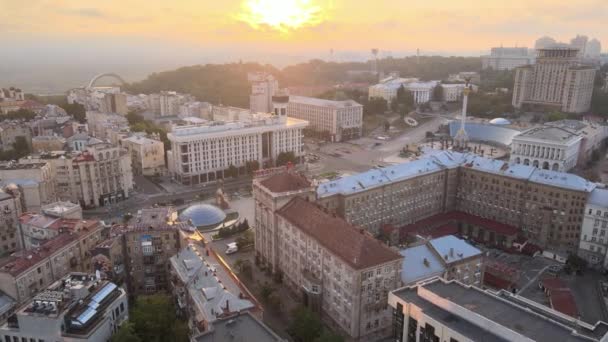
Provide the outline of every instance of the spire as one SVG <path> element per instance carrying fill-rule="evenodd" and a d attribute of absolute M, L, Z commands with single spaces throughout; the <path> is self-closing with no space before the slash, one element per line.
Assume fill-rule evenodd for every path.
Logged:
<path fill-rule="evenodd" d="M 468 96 L 470 92 L 470 86 L 469 84 L 470 78 L 466 78 L 466 82 L 465 87 L 463 90 L 463 102 L 461 118 L 461 124 L 459 130 L 454 138 L 455 142 L 455 147 L 459 150 L 466 150 L 468 147 L 468 143 L 469 139 L 468 135 L 466 131 L 466 120 L 467 114 Z"/>

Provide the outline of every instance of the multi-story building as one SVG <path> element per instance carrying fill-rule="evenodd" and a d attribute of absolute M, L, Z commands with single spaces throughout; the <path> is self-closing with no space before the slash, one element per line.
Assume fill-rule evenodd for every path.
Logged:
<path fill-rule="evenodd" d="M 53 283 L 37 294 L 22 307 L 16 311 L 12 317 L 0 327 L 0 334 L 4 341 L 39 341 L 107 342 L 117 332 L 121 324 L 128 319 L 128 297 L 124 289 L 109 281 L 98 279 L 94 275 L 85 273 L 71 273 Z"/>
<path fill-rule="evenodd" d="M 220 319 L 213 323 L 209 330 L 192 338 L 192 342 L 214 342 L 223 339 L 226 335 L 237 341 L 275 342 L 284 342 L 288 341 L 279 336 L 269 328 L 262 322 L 246 311 L 244 314 L 240 314 L 236 317 L 232 316 Z"/>
<path fill-rule="evenodd" d="M 26 144 L 30 149 L 32 146 L 32 131 L 30 127 L 25 123 L 14 121 L 3 121 L 0 125 L 0 149 L 3 151 L 14 150 L 14 145 L 20 138 L 24 139 Z"/>
<path fill-rule="evenodd" d="M 479 72 L 469 71 L 463 71 L 465 72 L 461 72 L 454 74 L 452 74 L 448 75 L 448 81 L 451 82 L 459 82 L 466 83 L 467 81 L 471 84 L 479 85 L 481 82 L 481 76 Z"/>
<path fill-rule="evenodd" d="M 212 116 L 211 112 L 213 106 L 207 102 L 192 101 L 184 103 L 180 107 L 180 112 L 178 116 L 182 118 L 190 117 L 203 118 L 201 119 L 211 120 Z"/>
<path fill-rule="evenodd" d="M 602 142 L 608 138 L 608 126 L 604 125 L 572 120 L 562 120 L 546 123 L 541 126 L 529 129 L 514 137 L 511 146 L 510 162 L 519 164 L 530 165 L 540 168 L 558 171 L 568 171 L 577 165 L 586 163 L 591 157 L 592 152 L 600 149 Z"/>
<path fill-rule="evenodd" d="M 278 255 L 280 247 L 280 243 L 278 235 L 277 217 L 275 213 L 294 197 L 299 196 L 311 201 L 315 201 L 315 187 L 308 179 L 301 175 L 291 171 L 287 172 L 284 168 L 278 168 L 270 174 L 264 175 L 254 178 L 253 183 L 254 212 L 256 232 L 255 237 L 255 248 L 258 256 L 273 272 L 278 270 Z"/>
<path fill-rule="evenodd" d="M 338 142 L 359 138 L 362 133 L 362 121 L 363 106 L 352 100 L 340 101 L 336 101 L 300 96 L 289 96 L 289 101 L 287 104 L 287 115 L 290 117 L 308 121 L 310 125 L 310 129 L 320 133 L 326 133 L 331 141 Z"/>
<path fill-rule="evenodd" d="M 24 101 L 25 99 L 25 93 L 20 89 L 13 87 L 9 87 L 8 89 L 6 88 L 0 88 L 0 102 L 9 101 Z"/>
<path fill-rule="evenodd" d="M 271 75 L 265 72 L 250 72 L 248 75 L 248 79 L 251 84 L 250 106 L 250 110 L 255 113 L 261 112 L 262 113 L 269 113 L 273 111 L 272 102 L 272 98 L 278 90 L 278 81 Z"/>
<path fill-rule="evenodd" d="M 39 247 L 28 250 L 22 250 L 0 260 L 0 289 L 21 304 L 31 298 L 37 293 L 67 274 L 72 271 L 87 272 L 93 272 L 90 251 L 103 240 L 105 234 L 103 226 L 97 221 L 87 221 L 86 225 L 76 226 L 72 220 L 61 227 L 56 228 L 59 233 L 53 237 L 40 243 Z"/>
<path fill-rule="evenodd" d="M 538 56 L 535 64 L 518 67 L 516 70 L 512 104 L 516 108 L 521 108 L 525 105 L 553 108 L 564 112 L 579 113 L 588 111 L 590 107 L 596 69 L 593 66 L 580 65 L 578 54 L 579 50 L 568 46 L 555 45 L 555 46 L 538 50 Z"/>
<path fill-rule="evenodd" d="M 104 140 L 107 139 L 113 143 L 117 143 L 116 141 L 112 141 L 110 135 L 113 130 L 119 132 L 124 131 L 129 132 L 129 125 L 127 120 L 124 116 L 116 114 L 111 114 L 89 111 L 87 111 L 86 116 L 89 130 L 89 134 L 96 138 Z"/>
<path fill-rule="evenodd" d="M 0 165 L 0 178 L 4 182 L 4 185 L 15 184 L 19 187 L 22 192 L 25 211 L 39 212 L 42 205 L 49 204 L 56 200 L 55 181 L 55 175 L 53 167 L 48 161 L 44 160 L 37 162 L 27 159 L 27 163 L 18 163 L 11 161 Z"/>
<path fill-rule="evenodd" d="M 585 213 L 581 229 L 579 248 L 578 255 L 588 261 L 590 267 L 608 269 L 608 189 L 602 188 L 596 188 L 591 193 L 588 199 L 585 209 Z"/>
<path fill-rule="evenodd" d="M 127 102 L 127 95 L 123 93 L 106 93 L 101 100 L 100 103 L 99 111 L 103 113 L 114 113 L 122 115 L 126 115 L 128 113 Z"/>
<path fill-rule="evenodd" d="M 399 88 L 403 86 L 405 88 L 409 83 L 419 82 L 419 78 L 403 78 L 391 76 L 383 79 L 377 84 L 369 87 L 368 92 L 369 99 L 376 98 L 382 98 L 386 100 L 390 104 L 393 99 L 397 97 L 397 92 Z"/>
<path fill-rule="evenodd" d="M 81 133 L 77 133 L 73 135 L 66 139 L 66 149 L 69 151 L 85 151 L 87 146 L 96 144 L 104 142 L 99 139 L 89 136 L 88 133 L 83 132 Z"/>
<path fill-rule="evenodd" d="M 507 70 L 511 70 L 521 66 L 525 66 L 534 62 L 534 56 L 529 53 L 527 47 L 496 47 L 491 49 L 490 55 L 482 56 L 482 69 Z"/>
<path fill-rule="evenodd" d="M 224 172 L 234 166 L 240 174 L 245 174 L 247 165 L 251 162 L 257 162 L 260 167 L 273 164 L 281 152 L 292 152 L 298 159 L 303 153 L 302 130 L 308 126 L 308 122 L 298 119 L 266 114 L 253 114 L 251 120 L 243 122 L 215 123 L 204 125 L 178 126 L 171 132 L 167 136 L 171 143 L 171 150 L 167 152 L 167 160 L 169 172 L 174 179 L 185 185 L 191 185 L 213 181 L 224 178 Z"/>
<path fill-rule="evenodd" d="M 22 248 L 19 230 L 19 217 L 22 212 L 21 194 L 16 186 L 8 186 L 0 192 L 0 255 L 4 256 Z"/>
<path fill-rule="evenodd" d="M 441 277 L 447 280 L 455 279 L 464 284 L 481 287 L 484 274 L 484 265 L 482 252 L 465 241 L 452 235 L 449 235 L 425 241 L 421 244 L 401 250 L 400 254 L 404 257 L 401 275 L 402 283 L 407 286 L 422 282 L 434 277 Z"/>
<path fill-rule="evenodd" d="M 474 155 L 449 151 L 431 152 L 420 159 L 406 163 L 373 170 L 322 184 L 317 188 L 317 202 L 354 225 L 364 228 L 377 235 L 381 227 L 387 224 L 399 225 L 411 223 L 436 215 L 456 210 L 481 218 L 520 228 L 522 234 L 545 248 L 573 251 L 577 248 L 585 203 L 590 193 L 597 185 L 573 174 L 540 169 L 522 164 L 511 164 Z M 504 244 L 504 238 L 491 233 L 480 240 L 490 240 L 496 244 Z"/>
<path fill-rule="evenodd" d="M 252 111 L 248 109 L 239 108 L 230 106 L 219 105 L 217 106 L 212 106 L 211 111 L 211 119 L 214 121 L 230 122 L 235 121 L 244 121 L 252 119 Z"/>
<path fill-rule="evenodd" d="M 466 86 L 465 84 L 460 84 L 441 84 L 440 86 L 442 89 L 442 98 L 443 102 L 456 102 L 462 99 L 463 92 Z"/>
<path fill-rule="evenodd" d="M 603 341 L 608 337 L 607 332 L 608 324 L 600 321 L 595 324 L 586 323 L 577 318 L 568 316 L 542 305 L 504 290 L 497 292 L 485 291 L 477 287 L 464 285 L 454 280 L 450 281 L 438 278 L 426 283 L 404 288 L 391 292 L 388 300 L 390 307 L 394 309 L 393 332 L 392 341 L 405 342 L 428 341 L 464 342 L 485 341 Z"/>
<path fill-rule="evenodd" d="M 65 142 L 66 144 L 66 139 L 60 136 L 37 136 L 32 138 L 31 142 L 32 144 L 32 152 L 36 153 L 56 151 L 60 151 L 64 150 Z"/>
<path fill-rule="evenodd" d="M 128 152 L 131 157 L 131 164 L 133 175 L 147 175 L 145 176 L 161 175 L 165 173 L 165 154 L 163 142 L 158 139 L 156 139 L 135 135 L 121 140 L 121 144 Z"/>
<path fill-rule="evenodd" d="M 65 215 L 66 218 L 46 214 L 40 214 L 26 213 L 19 216 L 20 230 L 20 234 L 23 241 L 23 248 L 27 250 L 38 248 L 47 241 L 65 232 L 76 233 L 95 231 L 101 231 L 103 228 L 97 220 L 83 220 L 80 218 L 67 218 L 74 215 Z M 47 211 L 55 213 L 58 208 L 67 204 L 75 206 L 71 203 L 58 202 L 56 206 L 52 209 Z M 101 237 L 96 237 L 97 242 L 101 241 Z"/>
<path fill-rule="evenodd" d="M 127 275 L 126 280 L 130 294 L 152 293 L 169 289 L 168 271 L 169 265 L 169 259 L 180 251 L 185 244 L 180 230 L 187 226 L 187 223 L 176 222 L 177 213 L 172 207 L 161 207 L 149 209 L 143 209 L 127 225 L 117 225 L 111 228 L 111 238 L 119 241 L 122 246 L 123 254 L 122 258 Z M 109 241 L 104 241 L 105 245 Z M 114 266 L 119 265 L 115 262 Z"/>
<path fill-rule="evenodd" d="M 174 91 L 161 91 L 159 98 L 159 112 L 160 116 L 176 116 L 180 114 L 180 108 L 183 104 L 195 100 L 191 95 L 180 94 Z"/>
<path fill-rule="evenodd" d="M 400 277 L 402 257 L 391 249 L 368 234 L 318 206 L 313 202 L 296 196 L 276 212 L 279 245 L 276 260 L 284 283 L 295 292 L 303 296 L 305 304 L 321 312 L 323 316 L 354 339 L 361 340 L 373 340 L 387 336 L 392 319 L 386 303 L 388 293 L 400 285 Z"/>
<path fill-rule="evenodd" d="M 80 205 L 69 202 L 58 201 L 47 205 L 42 206 L 42 213 L 49 216 L 65 219 L 83 219 L 82 210 Z"/>

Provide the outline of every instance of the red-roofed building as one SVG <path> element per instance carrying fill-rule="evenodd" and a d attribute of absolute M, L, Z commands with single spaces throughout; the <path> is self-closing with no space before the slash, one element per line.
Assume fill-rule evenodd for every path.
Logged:
<path fill-rule="evenodd" d="M 577 318 L 579 315 L 578 309 L 572 293 L 569 287 L 560 278 L 554 277 L 546 277 L 539 282 L 539 287 L 547 294 L 552 308 L 555 310 L 567 315 Z"/>

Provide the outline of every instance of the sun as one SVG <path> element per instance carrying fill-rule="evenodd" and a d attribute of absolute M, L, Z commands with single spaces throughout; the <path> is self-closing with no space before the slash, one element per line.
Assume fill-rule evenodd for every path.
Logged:
<path fill-rule="evenodd" d="M 246 0 L 242 6 L 243 12 L 239 15 L 239 19 L 245 22 L 255 29 L 259 29 L 270 28 L 285 33 L 304 27 L 318 25 L 322 20 L 322 10 L 320 6 L 316 5 L 310 0 Z"/>

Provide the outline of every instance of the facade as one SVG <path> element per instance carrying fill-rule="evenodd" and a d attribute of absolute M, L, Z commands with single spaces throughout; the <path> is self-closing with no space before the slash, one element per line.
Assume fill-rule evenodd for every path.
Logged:
<path fill-rule="evenodd" d="M 0 149 L 3 151 L 14 150 L 14 144 L 17 142 L 19 137 L 23 137 L 28 147 L 32 148 L 32 130 L 27 124 L 19 122 L 11 121 L 5 121 L 0 124 Z"/>
<path fill-rule="evenodd" d="M 16 186 L 10 186 L 0 192 L 0 255 L 4 256 L 17 251 L 22 248 L 22 245 L 19 230 L 19 217 L 22 212 L 21 194 Z"/>
<path fill-rule="evenodd" d="M 368 92 L 369 99 L 376 98 L 382 98 L 386 100 L 390 104 L 393 99 L 397 97 L 397 91 L 401 86 L 405 87 L 406 85 L 412 83 L 420 81 L 418 78 L 406 78 L 392 77 L 388 77 L 383 79 L 377 84 L 369 87 Z"/>
<path fill-rule="evenodd" d="M 275 342 L 283 342 L 288 341 L 283 339 L 275 333 L 262 322 L 247 312 L 246 313 L 221 319 L 214 322 L 209 331 L 193 337 L 191 342 L 215 342 L 220 340 L 225 336 L 230 336 L 237 341 Z"/>
<path fill-rule="evenodd" d="M 529 53 L 527 48 L 523 47 L 496 47 L 491 49 L 491 54 L 486 56 L 482 56 L 482 69 L 507 70 L 511 70 L 523 66 L 528 65 L 534 62 L 534 57 Z"/>
<path fill-rule="evenodd" d="M 248 79 L 251 84 L 250 107 L 251 112 L 258 113 L 269 113 L 273 111 L 272 102 L 272 98 L 278 90 L 278 81 L 270 74 L 263 72 L 252 72 L 248 74 Z"/>
<path fill-rule="evenodd" d="M 15 184 L 21 189 L 23 196 L 24 206 L 27 211 L 39 212 L 42 205 L 49 204 L 55 201 L 57 196 L 56 194 L 55 173 L 52 165 L 47 160 L 42 160 L 35 162 L 27 159 L 27 163 L 6 162 L 0 165 L 0 178 L 6 183 L 3 185 Z"/>
<path fill-rule="evenodd" d="M 530 165 L 540 168 L 564 172 L 590 160 L 592 153 L 599 150 L 602 144 L 608 137 L 608 126 L 599 124 L 572 120 L 563 120 L 546 123 L 541 126 L 529 129 L 514 137 L 511 146 L 510 162 L 519 164 Z"/>
<path fill-rule="evenodd" d="M 189 95 L 180 94 L 174 91 L 161 91 L 159 98 L 159 112 L 160 116 L 178 116 L 180 113 L 180 109 L 182 105 L 193 100 L 193 96 Z"/>
<path fill-rule="evenodd" d="M 402 283 L 407 286 L 426 281 L 434 277 L 441 277 L 446 280 L 457 280 L 466 285 L 470 285 L 481 287 L 484 274 L 484 265 L 482 252 L 465 241 L 452 235 L 445 236 L 425 241 L 421 244 L 401 250 L 400 253 L 404 258 L 401 275 Z"/>
<path fill-rule="evenodd" d="M 165 154 L 163 142 L 157 139 L 153 139 L 135 135 L 121 140 L 121 144 L 127 151 L 131 158 L 131 164 L 133 175 L 144 175 L 146 176 L 161 175 L 165 173 Z"/>
<path fill-rule="evenodd" d="M 219 105 L 220 106 L 213 106 L 211 110 L 211 117 L 213 121 L 231 122 L 234 121 L 246 121 L 252 119 L 252 111 L 250 110 L 236 107 Z"/>
<path fill-rule="evenodd" d="M 308 97 L 296 96 L 289 96 L 289 101 L 287 104 L 287 116 L 308 121 L 310 125 L 309 128 L 317 132 L 323 132 L 328 133 L 331 141 L 336 142 L 344 141 L 361 137 L 362 133 L 362 120 L 363 106 L 352 100 L 342 101 L 335 101 Z"/>
<path fill-rule="evenodd" d="M 99 110 L 103 113 L 114 113 L 122 115 L 127 115 L 128 111 L 127 104 L 127 95 L 123 93 L 106 93 L 100 101 L 100 106 Z"/>
<path fill-rule="evenodd" d="M 184 103 L 180 107 L 180 112 L 178 116 L 182 118 L 193 117 L 200 118 L 208 120 L 212 120 L 211 111 L 213 106 L 207 102 L 192 101 Z"/>
<path fill-rule="evenodd" d="M 467 79 L 470 84 L 480 85 L 481 81 L 481 76 L 479 72 L 467 71 L 463 72 L 461 72 L 454 74 L 450 74 L 448 77 L 448 81 L 451 82 L 458 82 L 467 83 Z"/>
<path fill-rule="evenodd" d="M 535 64 L 518 67 L 516 71 L 512 103 L 515 108 L 520 108 L 524 105 L 548 107 L 571 113 L 580 113 L 588 111 L 590 107 L 596 69 L 592 67 L 579 64 L 578 49 L 566 46 L 555 46 L 538 50 L 538 56 Z"/>
<path fill-rule="evenodd" d="M 442 98 L 443 102 L 459 102 L 462 98 L 463 92 L 466 86 L 465 84 L 441 84 L 440 86 L 442 89 Z"/>
<path fill-rule="evenodd" d="M 330 211 L 334 212 L 352 224 L 366 229 L 375 234 L 379 234 L 380 228 L 387 224 L 397 225 L 410 224 L 435 215 L 456 210 L 485 219 L 520 228 L 523 235 L 545 248 L 573 251 L 577 248 L 585 203 L 590 193 L 597 185 L 573 174 L 540 169 L 522 164 L 509 164 L 505 162 L 451 151 L 429 151 L 427 155 L 418 160 L 373 170 L 320 184 L 317 189 L 317 202 Z"/>
<path fill-rule="evenodd" d="M 87 111 L 86 117 L 89 130 L 89 134 L 96 138 L 104 140 L 107 139 L 114 143 L 118 143 L 111 138 L 111 132 L 129 132 L 129 125 L 127 120 L 124 116 L 116 114 L 110 114 L 91 111 Z"/>
<path fill-rule="evenodd" d="M 601 188 L 597 188 L 592 191 L 586 204 L 584 217 L 581 229 L 580 242 L 578 251 L 578 255 L 588 261 L 590 266 L 596 268 L 604 269 L 608 268 L 608 189 Z"/>
<path fill-rule="evenodd" d="M 66 229 L 61 231 L 55 236 L 40 243 L 39 248 L 24 250 L 14 253 L 10 256 L 0 259 L 0 289 L 13 298 L 20 304 L 22 304 L 47 287 L 70 272 L 93 272 L 90 251 L 102 241 L 105 233 L 103 227 L 96 221 L 89 221 L 86 225 L 82 225 L 80 230 L 71 225 L 65 224 Z"/>
<path fill-rule="evenodd" d="M 125 290 L 113 283 L 104 280 L 96 279 L 95 275 L 83 273 L 71 273 L 55 282 L 36 295 L 21 308 L 5 323 L 0 328 L 0 334 L 4 341 L 60 341 L 105 342 L 111 339 L 112 335 L 120 328 L 121 323 L 128 319 L 128 298 Z"/>
<path fill-rule="evenodd" d="M 191 185 L 213 181 L 225 178 L 224 172 L 229 170 L 232 165 L 237 169 L 239 174 L 245 174 L 247 165 L 251 162 L 257 162 L 259 166 L 272 165 L 281 152 L 293 152 L 297 158 L 303 155 L 302 130 L 308 126 L 308 122 L 283 116 L 275 116 L 268 114 L 253 114 L 252 119 L 244 122 L 214 123 L 203 125 L 180 126 L 176 127 L 167 136 L 171 144 L 171 150 L 167 152 L 167 160 L 169 171 L 172 177 L 182 184 Z"/>
<path fill-rule="evenodd" d="M 64 150 L 64 148 L 66 141 L 63 137 L 57 136 L 37 136 L 32 139 L 32 151 L 35 153 L 47 152 L 56 151 L 60 151 Z"/>
<path fill-rule="evenodd" d="M 497 292 L 485 291 L 476 287 L 467 286 L 455 281 L 446 281 L 442 279 L 436 279 L 426 283 L 404 288 L 391 292 L 389 296 L 389 304 L 394 310 L 393 336 L 392 341 L 406 342 L 429 341 L 471 342 L 476 341 L 537 341 L 541 342 L 560 341 L 603 341 L 607 338 L 606 331 L 608 325 L 604 322 L 600 321 L 595 324 L 590 324 L 569 316 L 527 299 L 503 290 Z"/>
<path fill-rule="evenodd" d="M 314 203 L 296 196 L 276 212 L 277 221 L 279 248 L 277 257 L 279 270 L 283 276 L 283 282 L 295 293 L 301 295 L 305 304 L 318 311 L 334 325 L 354 339 L 365 341 L 378 339 L 388 336 L 391 319 L 390 311 L 386 309 L 387 294 L 400 285 L 400 277 L 402 257 L 391 249 L 371 236 L 321 208 Z"/>

